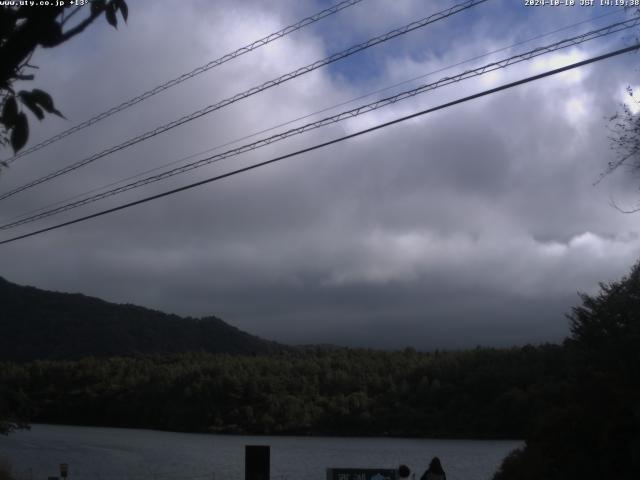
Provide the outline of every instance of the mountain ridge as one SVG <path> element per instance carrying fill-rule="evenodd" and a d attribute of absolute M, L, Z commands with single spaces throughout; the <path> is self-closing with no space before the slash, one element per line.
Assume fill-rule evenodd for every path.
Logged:
<path fill-rule="evenodd" d="M 25 361 L 40 359 L 75 359 L 90 356 L 104 357 L 115 356 L 129 356 L 141 354 L 168 354 L 194 352 L 245 354 L 267 354 L 286 348 L 285 346 L 247 333 L 214 316 L 197 318 L 180 316 L 132 304 L 118 304 L 80 293 L 64 293 L 15 284 L 0 276 L 0 360 Z"/>

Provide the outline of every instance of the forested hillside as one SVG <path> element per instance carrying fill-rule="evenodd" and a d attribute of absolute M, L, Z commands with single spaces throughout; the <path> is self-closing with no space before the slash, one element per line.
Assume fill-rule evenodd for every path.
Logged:
<path fill-rule="evenodd" d="M 273 351 L 284 347 L 241 331 L 215 317 L 197 318 L 184 318 L 133 305 L 121 305 L 82 295 L 53 292 L 13 284 L 0 277 L 0 359 L 22 361 L 37 359 L 66 359 L 90 356 L 120 356 L 140 354 L 167 354 L 187 352 L 264 353 Z"/>
<path fill-rule="evenodd" d="M 608 472 L 619 479 L 636 479 L 640 473 L 640 297 L 640 263 L 622 281 L 604 285 L 597 296 L 582 295 L 582 305 L 575 307 L 569 317 L 571 336 L 561 345 L 528 346 L 508 349 L 479 348 L 467 351 L 422 353 L 411 349 L 392 352 L 325 347 L 282 348 L 233 329 L 220 321 L 185 319 L 131 306 L 116 306 L 83 296 L 54 294 L 4 283 L 2 289 L 10 317 L 3 316 L 2 328 L 9 333 L 25 328 L 44 328 L 32 338 L 43 338 L 62 327 L 78 330 L 69 332 L 70 337 L 108 332 L 106 340 L 93 336 L 86 337 L 87 351 L 95 347 L 99 355 L 75 360 L 0 361 L 0 431 L 6 431 L 23 421 L 132 427 L 201 432 L 497 438 L 526 438 L 526 447 L 507 457 L 495 480 L 530 479 L 602 478 Z M 145 329 L 136 329 L 116 315 L 139 311 L 140 324 L 149 328 L 157 322 L 160 337 L 185 324 L 188 336 L 177 336 L 179 346 L 193 352 L 173 354 L 168 342 L 149 343 L 150 349 L 165 346 L 156 353 L 147 355 L 140 347 Z M 233 333 L 240 339 L 248 339 L 262 355 L 206 353 L 205 340 L 197 340 L 194 335 L 208 331 L 202 325 L 224 325 L 221 336 L 211 335 L 211 343 Z M 0 336 L 0 342 L 19 359 L 37 352 L 35 340 L 28 341 L 26 353 Z M 106 347 L 130 337 L 128 356 L 110 356 Z M 69 353 L 62 349 L 47 356 L 62 356 Z"/>
<path fill-rule="evenodd" d="M 265 356 L 245 356 L 190 354 L 166 357 L 150 356 L 135 358 L 85 359 L 78 361 L 39 361 L 26 364 L 0 363 L 0 383 L 30 399 L 31 419 L 35 422 L 141 427 L 182 431 L 289 434 L 379 435 L 410 436 L 520 438 L 531 430 L 533 420 L 562 398 L 565 384 L 563 348 L 558 346 L 528 347 L 505 350 L 487 349 L 445 353 L 421 353 L 411 350 L 388 352 L 365 350 L 311 348 Z"/>

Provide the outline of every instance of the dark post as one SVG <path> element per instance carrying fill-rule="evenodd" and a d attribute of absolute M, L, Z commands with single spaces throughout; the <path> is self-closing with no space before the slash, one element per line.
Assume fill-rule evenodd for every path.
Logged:
<path fill-rule="evenodd" d="M 270 480 L 270 446 L 245 445 L 245 480 Z"/>

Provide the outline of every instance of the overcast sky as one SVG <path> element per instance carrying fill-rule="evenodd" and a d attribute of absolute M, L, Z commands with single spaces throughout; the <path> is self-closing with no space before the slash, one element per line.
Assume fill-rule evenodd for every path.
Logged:
<path fill-rule="evenodd" d="M 608 120 L 625 100 L 625 87 L 637 83 L 640 56 L 626 55 L 457 106 L 187 192 L 0 247 L 0 275 L 13 282 L 64 292 L 79 292 L 119 303 L 132 303 L 182 315 L 214 315 L 250 333 L 288 343 L 328 343 L 370 347 L 427 349 L 517 345 L 562 340 L 568 332 L 565 314 L 580 301 L 576 292 L 597 292 L 598 282 L 618 279 L 630 269 L 640 253 L 640 216 L 620 214 L 609 203 L 632 208 L 640 198 L 639 179 L 621 171 L 593 186 L 613 156 L 608 141 Z M 609 15 L 403 85 L 312 117 L 318 118 L 623 19 L 628 13 L 616 7 L 526 7 L 521 0 L 491 1 L 271 89 L 1 202 L 1 223 L 28 212 L 337 104 L 604 14 Z M 323 1 L 130 1 L 129 23 L 115 31 L 102 19 L 80 36 L 56 49 L 38 51 L 32 62 L 40 67 L 29 87 L 47 89 L 66 118 L 32 122 L 31 145 L 138 94 L 330 5 Z M 360 4 L 188 81 L 141 104 L 12 164 L 0 177 L 3 192 L 208 105 L 455 3 L 446 1 L 364 0 Z M 36 223 L 1 233 L 4 239 L 303 148 L 498 85 L 631 44 L 637 31 L 628 31 L 434 91 L 374 112 Z"/>

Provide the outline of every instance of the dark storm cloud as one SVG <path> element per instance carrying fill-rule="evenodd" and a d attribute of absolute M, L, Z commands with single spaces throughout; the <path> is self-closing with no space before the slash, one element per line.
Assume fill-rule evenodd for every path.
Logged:
<path fill-rule="evenodd" d="M 608 205 L 609 194 L 632 199 L 637 185 L 616 175 L 593 187 L 610 154 L 603 118 L 616 109 L 633 66 L 630 56 L 457 107 L 211 185 L 4 247 L 2 275 L 12 281 L 63 291 L 76 291 L 118 302 L 129 302 L 186 315 L 216 315 L 243 329 L 280 341 L 385 347 L 452 348 L 561 340 L 568 333 L 564 314 L 578 301 L 577 290 L 594 292 L 599 281 L 612 280 L 625 273 L 640 252 L 636 217 L 620 215 Z M 519 21 L 520 32 L 540 33 L 542 27 L 503 2 L 494 7 L 457 21 L 455 31 L 469 35 L 443 46 L 444 27 L 418 32 L 376 52 L 369 65 L 377 74 L 364 81 L 347 67 L 317 71 L 98 162 L 73 174 L 2 203 L 4 219 L 242 136 L 516 41 L 514 22 Z M 68 47 L 40 53 L 38 74 L 69 119 L 80 120 L 133 95 L 321 8 L 304 2 L 221 4 L 214 10 L 204 1 L 173 9 L 150 2 L 131 14 L 129 25 L 115 32 L 101 25 Z M 421 2 L 365 2 L 324 25 L 318 25 L 190 81 L 102 124 L 14 164 L 1 178 L 3 190 L 281 74 L 348 45 L 432 12 Z M 501 83 L 589 56 L 596 48 L 590 46 L 438 91 L 346 123 L 230 160 L 61 217 L 67 219 L 285 153 Z M 34 142 L 65 128 L 69 123 L 53 119 L 34 127 Z M 545 30 L 563 24 L 555 17 Z"/>

